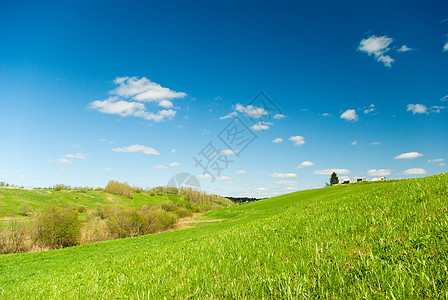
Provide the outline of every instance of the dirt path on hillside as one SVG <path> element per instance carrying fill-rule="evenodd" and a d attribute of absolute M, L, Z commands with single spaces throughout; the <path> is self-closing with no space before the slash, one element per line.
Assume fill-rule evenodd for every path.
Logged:
<path fill-rule="evenodd" d="M 178 230 L 190 228 L 195 227 L 190 225 L 200 223 L 206 223 L 223 221 L 223 219 L 219 219 L 203 220 L 194 220 L 195 217 L 202 215 L 201 213 L 195 213 L 192 217 L 188 217 L 180 219 L 178 223 L 174 229 L 172 230 Z"/>

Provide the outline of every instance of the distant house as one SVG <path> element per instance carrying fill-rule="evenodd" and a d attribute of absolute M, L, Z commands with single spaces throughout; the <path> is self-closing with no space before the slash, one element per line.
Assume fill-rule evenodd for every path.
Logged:
<path fill-rule="evenodd" d="M 372 182 L 375 181 L 382 181 L 386 180 L 386 177 L 382 176 L 384 177 L 380 177 L 374 178 L 371 180 Z"/>
<path fill-rule="evenodd" d="M 346 177 L 348 178 L 344 178 L 339 181 L 339 184 L 347 184 L 355 182 L 356 181 L 354 181 L 350 178 Z"/>
<path fill-rule="evenodd" d="M 365 177 L 358 177 L 360 178 L 356 178 L 356 182 L 362 182 L 367 181 L 367 178 Z"/>

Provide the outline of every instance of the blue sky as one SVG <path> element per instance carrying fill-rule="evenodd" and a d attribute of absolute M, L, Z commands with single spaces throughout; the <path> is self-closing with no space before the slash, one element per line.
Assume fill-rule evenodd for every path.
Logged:
<path fill-rule="evenodd" d="M 62 183 L 77 186 L 104 186 L 109 179 L 126 181 L 133 185 L 148 186 L 165 185 L 172 176 L 183 171 L 199 177 L 204 190 L 224 195 L 263 197 L 322 186 L 328 181 L 331 171 L 337 170 L 339 176 L 403 178 L 416 177 L 447 172 L 448 126 L 448 4 L 444 1 L 347 1 L 342 3 L 330 1 L 230 1 L 223 3 L 200 1 L 189 3 L 182 1 L 149 2 L 145 1 L 8 2 L 3 0 L 0 15 L 0 122 L 2 130 L 0 153 L 0 180 L 26 187 L 47 186 Z M 237 117 L 247 137 L 256 136 L 243 150 L 225 144 L 219 137 L 220 133 L 232 127 Z M 271 111 L 256 97 L 261 91 L 277 108 Z M 193 158 L 206 162 L 206 156 L 209 164 L 205 173 Z"/>

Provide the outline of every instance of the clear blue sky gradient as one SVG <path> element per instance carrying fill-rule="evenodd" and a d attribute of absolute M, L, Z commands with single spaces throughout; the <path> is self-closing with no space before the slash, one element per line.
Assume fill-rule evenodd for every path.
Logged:
<path fill-rule="evenodd" d="M 223 195 L 268 196 L 321 186 L 328 182 L 329 175 L 318 175 L 324 169 L 348 169 L 350 177 L 375 177 L 372 170 L 386 169 L 389 178 L 409 178 L 447 172 L 448 148 L 448 101 L 443 101 L 448 92 L 448 52 L 443 49 L 448 40 L 448 3 L 444 1 L 237 1 L 195 1 L 191 4 L 184 1 L 1 1 L 0 18 L 0 125 L 2 129 L 0 153 L 0 180 L 26 187 L 47 186 L 62 183 L 73 185 L 104 186 L 110 178 L 142 186 L 165 185 L 172 176 L 180 172 L 202 175 L 193 159 L 209 141 L 226 150 L 216 135 L 233 119 L 219 119 L 235 110 L 236 103 L 245 106 L 262 90 L 279 107 L 286 118 L 269 121 L 269 129 L 255 132 L 258 138 L 237 156 L 227 156 L 232 161 L 215 182 L 203 177 L 200 182 L 205 190 Z M 187 93 L 186 97 L 172 100 L 176 116 L 157 123 L 140 117 L 103 113 L 90 107 L 92 102 L 106 100 L 115 86 L 114 79 L 126 76 L 148 79 L 173 91 Z M 393 39 L 380 55 L 389 56 L 394 60 L 389 68 L 375 56 L 359 49 L 360 42 L 373 36 Z M 154 148 L 160 155 L 152 155 L 139 152 L 116 152 L 111 149 L 140 145 Z M 349 121 L 340 117 L 348 109 L 354 110 L 359 120 Z M 293 136 L 303 136 L 305 143 L 297 147 L 288 139 Z M 417 158 L 393 159 L 398 155 L 417 151 Z M 254 123 L 240 111 L 237 116 L 251 127 Z M 145 103 L 147 111 L 156 113 L 159 108 L 153 103 Z M 409 104 L 419 104 L 427 110 L 408 110 Z M 312 166 L 297 168 L 303 161 L 312 161 Z M 274 172 L 298 177 L 273 177 Z M 403 52 L 397 51 L 404 45 L 412 50 Z M 273 143 L 274 138 L 283 138 L 283 143 Z M 363 113 L 373 103 L 374 111 Z M 155 169 L 155 165 L 165 165 L 165 169 Z M 234 174 L 238 170 L 245 170 L 246 174 Z M 178 167 L 168 166 L 174 162 L 180 163 Z M 83 158 L 69 157 L 81 153 Z"/>

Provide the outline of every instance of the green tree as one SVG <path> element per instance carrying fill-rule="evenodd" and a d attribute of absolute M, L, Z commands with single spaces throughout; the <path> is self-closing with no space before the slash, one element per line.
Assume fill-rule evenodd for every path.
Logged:
<path fill-rule="evenodd" d="M 339 182 L 339 180 L 337 175 L 334 171 L 331 175 L 330 180 L 330 185 L 338 184 Z"/>

